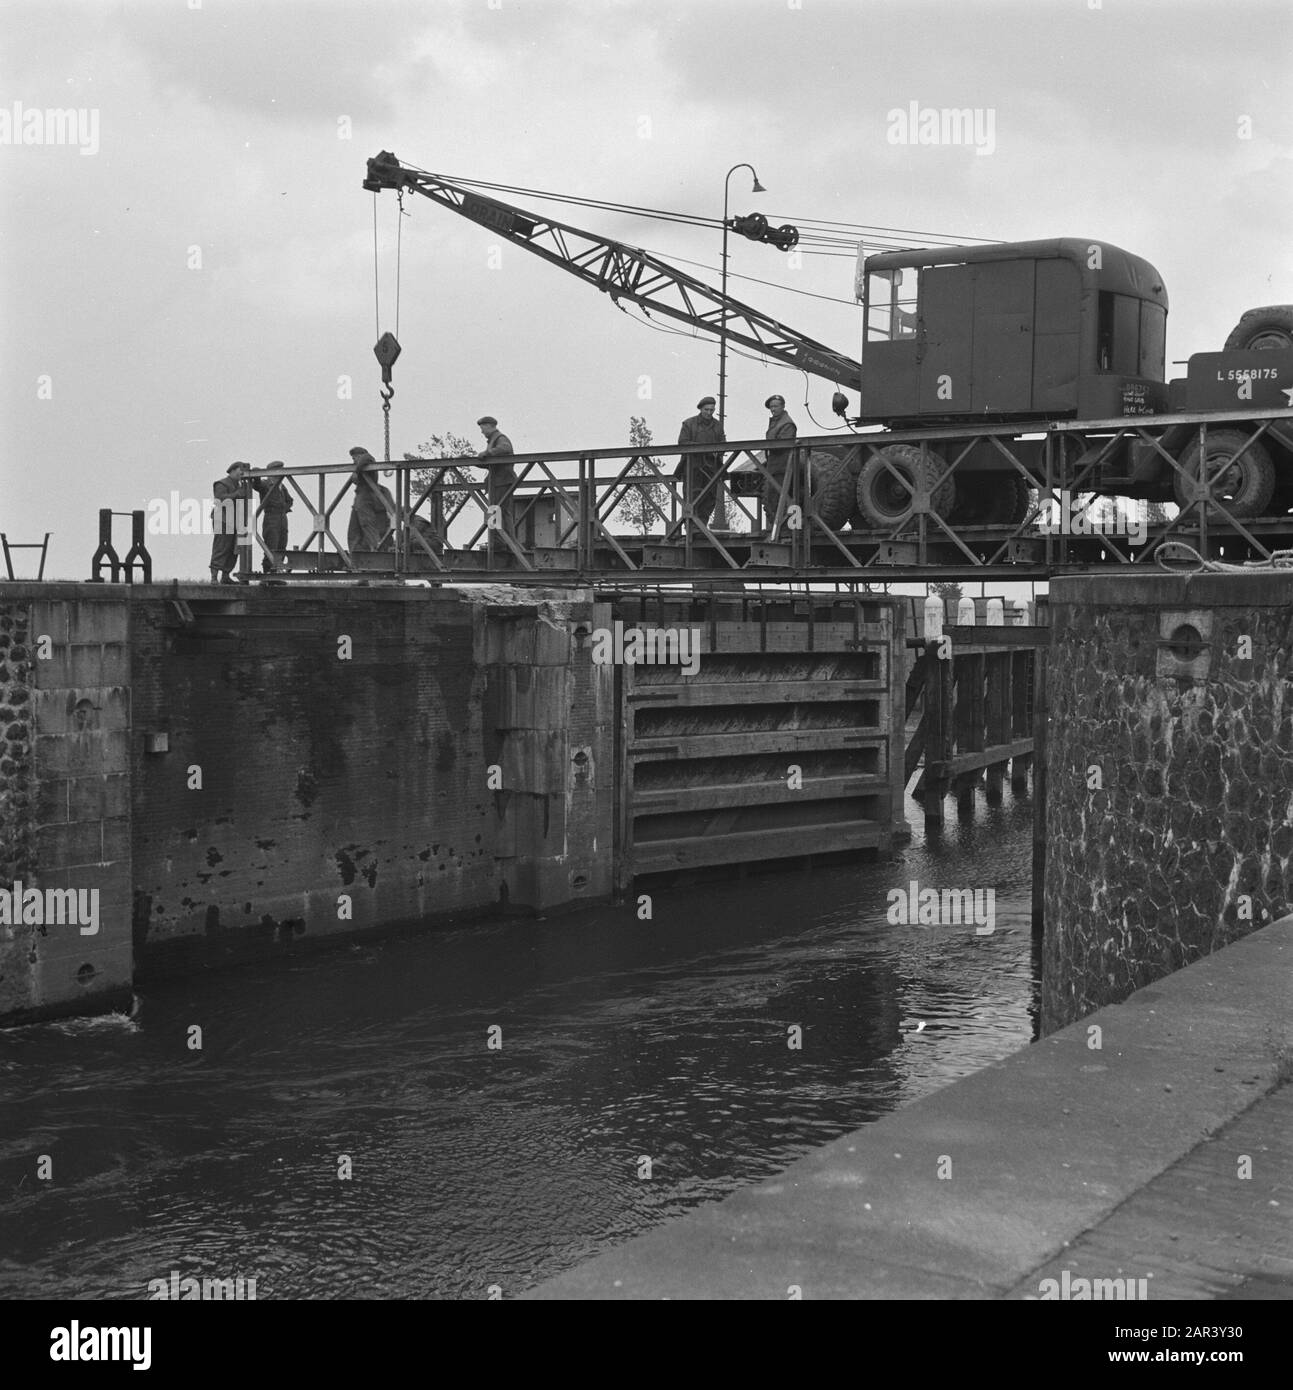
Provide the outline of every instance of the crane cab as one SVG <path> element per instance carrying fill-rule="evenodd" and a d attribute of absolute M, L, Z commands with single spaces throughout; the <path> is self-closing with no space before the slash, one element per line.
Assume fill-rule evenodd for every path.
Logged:
<path fill-rule="evenodd" d="M 1167 297 L 1161 276 L 1148 262 L 1109 244 L 1066 238 L 1006 244 L 911 250 L 859 256 L 856 289 L 864 311 L 861 417 L 889 424 L 1073 418 L 1100 419 L 1160 412 L 1168 402 L 1164 380 Z"/>

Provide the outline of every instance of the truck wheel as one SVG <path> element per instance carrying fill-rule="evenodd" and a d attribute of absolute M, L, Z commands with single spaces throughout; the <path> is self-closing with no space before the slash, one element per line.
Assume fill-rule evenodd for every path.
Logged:
<path fill-rule="evenodd" d="M 812 512 L 832 531 L 842 528 L 853 510 L 855 495 L 855 483 L 846 457 L 824 451 L 813 451 L 809 458 L 812 499 Z"/>
<path fill-rule="evenodd" d="M 935 477 L 944 470 L 943 461 L 931 452 L 912 445 L 896 444 L 887 447 L 870 456 L 862 465 L 856 484 L 856 504 L 867 524 L 888 529 L 903 524 L 913 517 L 913 490 L 918 486 L 929 487 Z M 948 477 L 935 488 L 931 500 L 933 509 L 944 518 L 949 516 L 955 501 L 955 479 Z M 895 477 L 886 463 L 910 485 L 911 490 Z"/>
<path fill-rule="evenodd" d="M 1276 305 L 1250 309 L 1243 314 L 1238 324 L 1225 341 L 1224 350 L 1274 349 L 1279 350 L 1293 349 L 1293 305 Z"/>
<path fill-rule="evenodd" d="M 1271 502 L 1275 490 L 1276 474 L 1269 452 L 1260 442 L 1248 442 L 1248 435 L 1237 430 L 1218 429 L 1207 432 L 1206 472 L 1208 479 L 1229 511 L 1237 517 L 1252 517 L 1264 514 Z M 1199 476 L 1200 446 L 1197 435 L 1179 460 L 1187 475 L 1193 479 Z M 1183 509 L 1187 504 L 1184 489 L 1185 478 L 1179 472 L 1173 477 L 1177 502 Z M 1218 470 L 1234 455 L 1238 457 L 1218 475 Z"/>
<path fill-rule="evenodd" d="M 956 500 L 952 516 L 954 522 L 971 525 L 1017 525 L 1025 519 L 1029 504 L 1029 489 L 1022 476 L 1013 471 L 965 474 L 957 481 Z"/>

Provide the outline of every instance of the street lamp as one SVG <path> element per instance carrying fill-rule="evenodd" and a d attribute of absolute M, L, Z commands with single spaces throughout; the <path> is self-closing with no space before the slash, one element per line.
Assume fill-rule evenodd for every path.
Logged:
<path fill-rule="evenodd" d="M 767 190 L 760 184 L 754 167 L 747 163 L 739 163 L 730 169 L 725 177 L 722 234 L 721 279 L 721 291 L 722 299 L 720 325 L 720 373 L 718 411 L 719 421 L 725 432 L 725 397 L 727 330 L 728 220 L 729 185 L 731 174 L 744 167 L 751 172 L 753 182 L 752 193 L 762 193 Z"/>

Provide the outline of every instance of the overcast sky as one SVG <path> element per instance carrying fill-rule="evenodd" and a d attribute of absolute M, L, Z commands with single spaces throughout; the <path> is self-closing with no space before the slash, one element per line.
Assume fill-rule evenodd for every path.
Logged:
<path fill-rule="evenodd" d="M 769 192 L 752 197 L 744 171 L 732 176 L 732 211 L 908 228 L 972 241 L 1072 235 L 1114 243 L 1149 259 L 1170 291 L 1168 359 L 1217 348 L 1246 306 L 1292 301 L 1293 7 L 1285 0 L 1018 0 L 1014 3 L 847 0 L 350 0 L 112 0 L 91 4 L 7 2 L 0 5 L 0 137 L 3 453 L 0 528 L 19 541 L 52 531 L 50 576 L 86 578 L 101 505 L 125 511 L 171 492 L 202 497 L 231 461 L 343 462 L 354 443 L 382 452 L 374 307 L 373 196 L 361 189 L 367 157 L 385 149 L 426 170 L 718 217 L 728 167 L 750 160 Z M 714 340 L 663 335 L 566 274 L 509 245 L 494 264 L 497 236 L 425 200 L 407 199 L 392 454 L 448 429 L 478 439 L 475 418 L 493 412 L 520 451 L 624 443 L 634 413 L 666 441 L 718 380 Z M 859 310 L 791 290 L 852 300 L 852 259 L 811 255 L 797 269 L 773 248 L 734 238 L 731 271 L 775 283 L 730 282 L 733 292 L 853 357 L 861 352 Z M 812 432 L 801 374 L 730 358 L 728 437 L 762 435 L 766 394 L 782 390 L 803 433 Z M 535 205 L 580 226 L 715 268 L 718 230 Z M 992 112 L 994 148 L 891 144 L 888 112 L 910 105 Z M 72 145 L 14 143 L 13 107 L 80 109 L 87 152 Z M 206 576 L 208 539 L 165 537 L 152 543 L 159 576 Z M 394 194 L 378 197 L 383 329 L 394 329 Z M 813 415 L 829 422 L 829 383 L 806 386 Z M 342 376 L 354 379 L 353 400 L 337 399 Z"/>

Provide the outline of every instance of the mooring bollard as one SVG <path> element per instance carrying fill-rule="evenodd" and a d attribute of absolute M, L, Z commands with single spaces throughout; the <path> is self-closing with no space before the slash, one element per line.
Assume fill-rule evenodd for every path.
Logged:
<path fill-rule="evenodd" d="M 141 509 L 126 513 L 116 513 L 109 509 L 99 509 L 99 545 L 91 561 L 91 576 L 88 582 L 103 583 L 102 570 L 105 565 L 110 566 L 112 583 L 119 583 L 124 570 L 126 584 L 134 583 L 134 567 L 137 562 L 140 568 L 140 582 L 151 583 L 151 557 L 145 545 L 145 511 Z M 117 515 L 130 515 L 132 522 L 132 545 L 124 560 L 120 559 L 112 544 L 112 518 Z"/>

